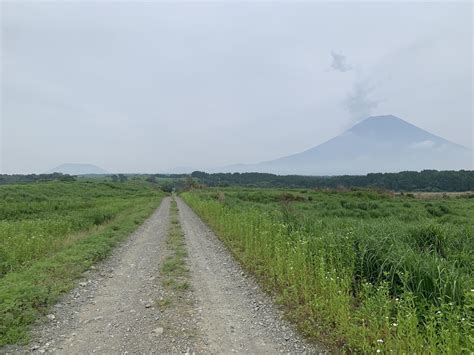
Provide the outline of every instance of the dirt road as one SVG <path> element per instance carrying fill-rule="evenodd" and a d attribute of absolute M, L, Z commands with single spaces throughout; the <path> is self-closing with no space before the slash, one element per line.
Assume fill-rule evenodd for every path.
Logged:
<path fill-rule="evenodd" d="M 75 354 L 87 354 L 190 353 L 194 352 L 213 353 L 236 353 L 319 352 L 317 348 L 304 342 L 296 333 L 291 326 L 281 319 L 281 313 L 273 304 L 271 299 L 261 291 L 252 278 L 246 275 L 214 235 L 182 200 L 177 198 L 180 221 L 184 234 L 191 287 L 186 292 L 175 292 L 164 286 L 160 267 L 169 251 L 166 241 L 169 223 L 170 198 L 165 198 L 159 208 L 124 244 L 117 248 L 111 257 L 88 272 L 77 288 L 63 298 L 54 308 L 45 320 L 34 328 L 31 343 L 25 348 L 10 348 L 12 352 L 20 351 L 45 352 Z"/>

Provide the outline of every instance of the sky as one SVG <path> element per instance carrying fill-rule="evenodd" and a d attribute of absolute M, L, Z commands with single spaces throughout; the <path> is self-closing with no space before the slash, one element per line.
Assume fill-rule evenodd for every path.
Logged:
<path fill-rule="evenodd" d="M 306 150 L 339 134 L 370 115 L 392 114 L 432 133 L 473 149 L 473 5 L 469 3 L 371 2 L 207 2 L 57 1 L 47 2 L 1 1 L 1 8 L 0 173 L 42 173 L 64 163 L 91 163 L 111 172 L 171 172 L 177 167 L 207 168 L 269 160 Z"/>

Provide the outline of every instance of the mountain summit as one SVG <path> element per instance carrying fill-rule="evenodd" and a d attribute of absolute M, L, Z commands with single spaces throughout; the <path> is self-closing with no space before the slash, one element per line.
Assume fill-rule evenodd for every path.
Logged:
<path fill-rule="evenodd" d="M 263 172 L 280 174 L 325 175 L 364 174 L 375 172 L 394 172 L 410 170 L 417 171 L 427 169 L 448 170 L 473 169 L 473 154 L 472 150 L 432 134 L 405 121 L 392 115 L 370 117 L 362 121 L 343 133 L 317 146 L 300 153 L 256 164 L 230 166 L 225 171 L 251 172 Z"/>

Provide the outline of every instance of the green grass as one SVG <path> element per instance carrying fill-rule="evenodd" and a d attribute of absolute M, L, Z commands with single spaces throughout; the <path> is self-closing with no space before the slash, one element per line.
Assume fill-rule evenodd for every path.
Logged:
<path fill-rule="evenodd" d="M 172 305 L 172 301 L 170 298 L 166 297 L 167 298 L 162 298 L 158 300 L 155 301 L 155 303 L 160 310 L 163 311 L 168 308 Z"/>
<path fill-rule="evenodd" d="M 472 332 L 474 249 L 474 204 L 472 198 L 465 197 L 419 200 L 409 196 L 395 196 L 387 192 L 370 190 L 327 191 L 264 189 L 229 189 L 197 189 L 182 196 L 198 214 L 211 226 L 247 269 L 255 274 L 268 290 L 275 293 L 281 303 L 286 306 L 288 316 L 294 320 L 302 332 L 335 348 L 347 351 L 421 353 L 429 352 L 470 353 L 474 348 Z"/>
<path fill-rule="evenodd" d="M 173 199 L 171 202 L 170 211 L 170 224 L 166 241 L 169 254 L 164 261 L 161 267 L 161 275 L 164 277 L 162 282 L 165 287 L 172 288 L 174 291 L 183 292 L 189 289 L 190 285 L 187 279 L 189 276 L 189 269 L 186 262 L 187 253 L 184 239 L 184 235 L 179 220 L 177 202 Z"/>
<path fill-rule="evenodd" d="M 108 182 L 78 181 L 76 182 L 51 182 L 16 185 L 0 186 L 0 345 L 25 342 L 28 338 L 28 328 L 31 323 L 46 313 L 49 307 L 57 301 L 59 296 L 73 287 L 77 278 L 94 263 L 106 257 L 117 243 L 121 241 L 139 226 L 159 204 L 164 194 L 142 182 L 112 183 Z"/>

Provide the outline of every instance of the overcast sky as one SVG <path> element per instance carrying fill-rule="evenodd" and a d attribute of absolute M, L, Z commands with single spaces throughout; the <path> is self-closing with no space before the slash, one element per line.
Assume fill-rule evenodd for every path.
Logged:
<path fill-rule="evenodd" d="M 178 166 L 202 168 L 269 160 L 305 150 L 333 137 L 368 115 L 393 114 L 435 134 L 468 147 L 473 147 L 473 82 L 472 66 L 473 6 L 468 3 L 342 3 L 306 2 L 297 3 L 201 2 L 173 3 L 143 2 L 1 2 L 1 124 L 1 173 L 43 172 L 63 163 L 92 163 L 112 172 L 164 172 Z"/>

